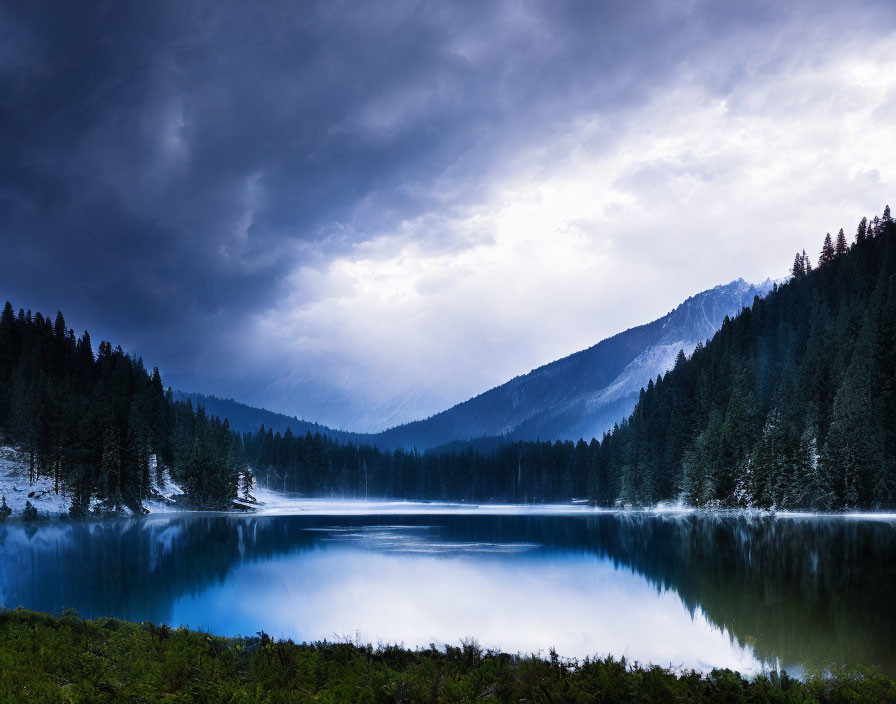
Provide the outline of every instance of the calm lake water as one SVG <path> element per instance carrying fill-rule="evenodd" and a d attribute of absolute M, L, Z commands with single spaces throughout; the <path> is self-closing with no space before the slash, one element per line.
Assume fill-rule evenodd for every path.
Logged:
<path fill-rule="evenodd" d="M 343 639 L 422 646 L 475 639 L 484 647 L 514 652 L 546 652 L 553 646 L 562 656 L 613 655 L 643 662 L 702 669 L 721 666 L 748 672 L 778 665 L 794 674 L 834 665 L 872 665 L 896 676 L 896 521 L 838 518 L 757 518 L 687 514 L 628 514 L 510 510 L 488 513 L 472 511 L 385 512 L 378 515 L 222 515 L 176 514 L 136 520 L 0 525 L 0 605 L 54 612 L 73 606 L 85 617 L 111 616 L 193 627 L 224 635 L 266 633 L 298 640 Z"/>

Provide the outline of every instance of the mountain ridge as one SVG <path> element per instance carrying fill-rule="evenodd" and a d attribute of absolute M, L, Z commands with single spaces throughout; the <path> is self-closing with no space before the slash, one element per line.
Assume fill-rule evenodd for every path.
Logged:
<path fill-rule="evenodd" d="M 293 434 L 304 435 L 309 432 L 313 435 L 317 434 L 326 435 L 341 442 L 371 442 L 371 434 L 336 429 L 311 421 L 243 403 L 232 398 L 221 398 L 215 395 L 175 390 L 173 394 L 174 400 L 185 402 L 189 400 L 194 408 L 203 408 L 208 416 L 217 416 L 228 419 L 230 427 L 241 432 L 256 432 L 260 427 L 284 434 L 288 427 Z"/>
<path fill-rule="evenodd" d="M 757 285 L 746 282 L 741 278 L 691 296 L 661 318 L 620 332 L 584 349 L 536 368 L 428 418 L 394 427 L 373 436 L 382 439 L 386 446 L 423 449 L 450 442 L 471 440 L 485 436 L 502 436 L 512 440 L 598 438 L 633 409 L 640 390 L 649 380 L 671 368 L 680 349 L 689 355 L 698 343 L 711 338 L 726 317 L 731 317 L 773 288 L 771 279 Z"/>
<path fill-rule="evenodd" d="M 369 444 L 385 449 L 426 450 L 447 445 L 485 439 L 516 440 L 598 438 L 633 410 L 641 387 L 673 366 L 680 350 L 689 355 L 698 344 L 712 337 L 727 317 L 732 317 L 773 288 L 771 279 L 755 285 L 740 278 L 693 295 L 656 320 L 621 331 L 588 347 L 530 370 L 432 416 L 393 427 L 377 433 L 363 433 L 334 429 L 317 423 L 257 408 L 229 399 L 198 393 L 176 392 L 175 397 L 205 408 L 207 414 L 227 417 L 233 429 L 255 433 L 261 426 L 283 434 L 289 427 L 294 434 L 319 433 L 344 443 Z"/>

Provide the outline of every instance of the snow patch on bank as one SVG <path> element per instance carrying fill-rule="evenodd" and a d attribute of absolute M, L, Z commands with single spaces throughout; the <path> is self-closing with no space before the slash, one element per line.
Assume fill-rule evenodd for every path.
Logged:
<path fill-rule="evenodd" d="M 150 475 L 154 478 L 151 490 L 153 498 L 143 502 L 144 508 L 150 513 L 167 513 L 185 511 L 184 507 L 177 502 L 185 496 L 183 489 L 172 479 L 168 468 L 163 468 L 159 473 L 157 465 L 157 460 L 154 455 L 151 459 Z"/>
<path fill-rule="evenodd" d="M 29 465 L 27 456 L 10 446 L 0 446 L 0 496 L 5 496 L 8 507 L 12 510 L 11 521 L 23 518 L 26 502 L 30 502 L 38 512 L 38 518 L 68 516 L 73 496 L 61 484 L 57 494 L 52 477 L 40 476 L 33 483 L 29 483 Z M 185 510 L 176 503 L 185 493 L 172 479 L 168 470 L 164 468 L 159 477 L 154 456 L 151 461 L 150 473 L 153 478 L 152 499 L 143 503 L 150 513 L 162 513 Z M 88 508 L 88 514 L 101 514 L 106 507 L 94 496 Z M 116 513 L 120 515 L 132 515 L 131 510 L 122 506 Z"/>
<path fill-rule="evenodd" d="M 11 518 L 21 518 L 28 501 L 37 509 L 39 516 L 43 517 L 67 514 L 72 498 L 60 487 L 59 493 L 56 493 L 52 477 L 40 477 L 33 484 L 29 483 L 29 469 L 27 459 L 23 454 L 8 446 L 2 446 L 0 450 L 0 496 L 5 496 L 7 504 L 12 511 Z"/>
<path fill-rule="evenodd" d="M 650 507 L 623 507 L 615 508 L 593 507 L 580 500 L 559 504 L 512 504 L 366 499 L 315 498 L 281 493 L 261 486 L 255 486 L 248 498 L 235 498 L 232 502 L 234 513 L 252 512 L 258 515 L 315 515 L 328 516 L 351 515 L 359 516 L 382 515 L 545 515 L 582 516 L 604 514 L 681 517 L 693 515 L 728 517 L 799 519 L 835 519 L 857 521 L 878 521 L 896 524 L 896 512 L 867 513 L 860 512 L 826 513 L 756 509 L 713 509 L 692 507 L 681 502 L 663 503 Z M 72 497 L 61 485 L 59 492 L 55 491 L 52 477 L 42 476 L 30 485 L 27 457 L 10 446 L 0 446 L 0 495 L 5 496 L 13 520 L 21 519 L 28 500 L 43 518 L 68 515 Z M 184 504 L 185 492 L 172 478 L 167 467 L 158 472 L 153 457 L 149 475 L 153 478 L 152 499 L 144 501 L 144 508 L 150 514 L 165 514 L 196 511 Z M 102 513 L 103 505 L 94 498 L 90 506 L 90 513 Z M 130 510 L 123 509 L 120 514 L 130 515 Z"/>
<path fill-rule="evenodd" d="M 558 504 L 517 504 L 409 501 L 382 499 L 362 499 L 316 498 L 285 494 L 263 487 L 256 487 L 252 492 L 257 501 L 254 512 L 259 515 L 316 515 L 329 516 L 352 515 L 360 516 L 377 515 L 529 515 L 584 516 L 609 514 L 623 516 L 658 516 L 673 519 L 694 516 L 714 516 L 720 518 L 769 518 L 786 520 L 805 519 L 826 519 L 896 522 L 896 513 L 823 513 L 792 511 L 776 511 L 764 509 L 717 509 L 697 508 L 680 502 L 659 504 L 647 507 L 620 507 L 612 508 L 591 506 L 579 500 Z"/>
<path fill-rule="evenodd" d="M 527 504 L 471 503 L 436 501 L 429 502 L 392 499 L 342 499 L 337 497 L 319 498 L 283 494 L 264 487 L 256 487 L 252 492 L 258 503 L 256 513 L 260 515 L 319 515 L 328 516 L 351 515 L 363 516 L 372 515 L 539 515 L 590 515 L 600 513 L 613 513 L 613 510 L 592 507 L 582 503 L 542 504 Z"/>

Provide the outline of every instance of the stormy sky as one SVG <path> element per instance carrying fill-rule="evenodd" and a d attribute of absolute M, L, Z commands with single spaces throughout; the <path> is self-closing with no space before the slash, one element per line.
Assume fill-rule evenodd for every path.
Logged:
<path fill-rule="evenodd" d="M 69 325 L 141 355 L 176 388 L 227 396 L 339 427 L 370 431 L 429 414 L 632 325 L 653 320 L 696 291 L 740 277 L 755 281 L 784 276 L 797 248 L 816 253 L 825 231 L 853 233 L 858 219 L 896 200 L 896 6 L 891 2 L 374 2 L 88 2 L 0 2 L 0 294 L 19 307 L 66 315 Z"/>

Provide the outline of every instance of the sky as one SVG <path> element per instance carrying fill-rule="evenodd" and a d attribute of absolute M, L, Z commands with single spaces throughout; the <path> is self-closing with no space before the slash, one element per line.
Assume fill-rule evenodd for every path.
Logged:
<path fill-rule="evenodd" d="M 64 313 L 70 326 L 139 354 L 175 388 L 229 397 L 340 428 L 371 431 L 432 414 L 524 372 L 666 313 L 691 294 L 740 277 L 753 282 L 785 276 L 797 249 L 816 254 L 826 231 L 854 233 L 857 222 L 896 200 L 896 6 L 891 2 L 432 2 L 335 2 L 172 0 L 149 2 L 0 2 L 0 294 L 19 308 Z"/>

